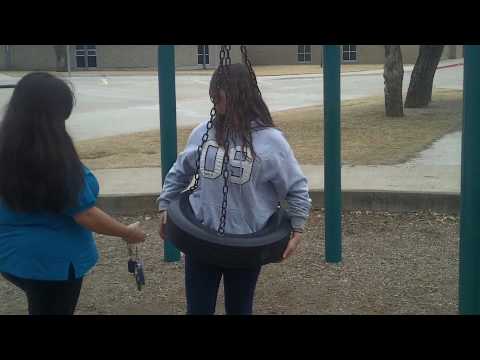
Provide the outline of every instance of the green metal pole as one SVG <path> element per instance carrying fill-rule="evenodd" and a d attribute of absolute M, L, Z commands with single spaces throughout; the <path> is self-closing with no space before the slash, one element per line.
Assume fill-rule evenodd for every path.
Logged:
<path fill-rule="evenodd" d="M 176 101 L 175 78 L 175 59 L 174 57 L 175 49 L 173 45 L 160 45 L 158 48 L 158 69 L 159 91 L 160 119 L 161 164 L 162 174 L 162 184 L 168 172 L 175 162 L 177 155 L 177 140 L 176 117 Z M 180 253 L 167 238 L 164 243 L 164 259 L 168 262 L 180 261 Z"/>
<path fill-rule="evenodd" d="M 464 88 L 461 169 L 461 201 L 460 234 L 460 257 L 459 280 L 459 313 L 464 314 L 480 314 L 480 188 L 480 64 L 480 45 L 465 45 L 464 54 Z"/>
<path fill-rule="evenodd" d="M 323 48 L 324 68 L 323 66 L 324 78 L 324 171 L 325 217 L 325 247 L 326 261 L 335 263 L 341 261 L 342 257 L 341 232 L 341 212 L 342 208 L 341 199 L 341 143 L 340 120 L 340 49 L 338 45 L 325 45 Z"/>

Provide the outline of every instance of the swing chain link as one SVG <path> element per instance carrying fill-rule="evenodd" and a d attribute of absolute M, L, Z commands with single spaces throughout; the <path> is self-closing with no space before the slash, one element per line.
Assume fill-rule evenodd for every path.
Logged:
<path fill-rule="evenodd" d="M 222 169 L 223 169 L 224 186 L 223 187 L 223 198 L 219 226 L 217 231 L 220 235 L 224 235 L 225 231 L 226 216 L 227 208 L 227 202 L 229 187 L 228 188 L 229 172 L 229 146 L 230 144 L 229 139 L 230 133 L 229 122 L 228 124 L 229 119 L 227 115 L 229 111 L 229 106 L 226 107 L 225 126 L 225 130 L 224 151 L 225 151 Z M 222 45 L 222 48 L 226 51 L 226 56 L 224 60 L 224 66 L 221 65 L 222 69 L 227 71 L 226 72 L 223 77 L 225 86 L 229 85 L 228 81 L 226 81 L 226 77 L 228 76 L 229 68 L 231 64 L 231 56 L 230 58 L 231 45 Z M 229 100 L 227 96 L 227 104 Z M 225 92 L 229 93 L 228 91 Z"/>
<path fill-rule="evenodd" d="M 190 194 L 194 192 L 198 189 L 199 185 L 200 173 L 200 166 L 202 150 L 205 144 L 208 140 L 208 135 L 209 131 L 213 126 L 213 121 L 216 115 L 216 111 L 214 106 L 211 110 L 210 113 L 210 119 L 207 124 L 207 131 L 203 134 L 202 138 L 202 142 L 197 148 L 197 154 L 195 171 L 194 176 L 194 184 L 188 190 Z"/>
<path fill-rule="evenodd" d="M 243 56 L 243 61 L 245 65 L 246 65 L 250 75 L 253 84 L 257 91 L 260 95 L 261 97 L 261 92 L 258 86 L 258 84 L 256 76 L 254 70 L 253 72 L 253 67 L 248 57 L 247 49 L 246 45 L 241 45 L 240 48 L 241 52 Z"/>

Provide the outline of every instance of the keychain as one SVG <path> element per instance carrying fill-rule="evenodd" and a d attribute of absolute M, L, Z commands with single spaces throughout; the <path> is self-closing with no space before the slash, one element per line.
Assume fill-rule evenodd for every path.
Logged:
<path fill-rule="evenodd" d="M 138 290 L 141 291 L 143 285 L 144 287 L 145 283 L 145 280 L 143 266 L 143 261 L 139 259 L 138 254 L 138 248 L 139 247 L 135 246 L 135 259 L 133 259 L 133 251 L 132 247 L 129 243 L 127 246 L 129 255 L 128 266 L 128 272 L 134 275 Z"/>

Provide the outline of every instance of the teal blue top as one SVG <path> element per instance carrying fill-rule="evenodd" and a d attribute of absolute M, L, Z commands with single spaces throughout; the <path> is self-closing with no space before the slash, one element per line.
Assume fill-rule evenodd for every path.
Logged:
<path fill-rule="evenodd" d="M 84 276 L 96 263 L 98 259 L 98 253 L 92 232 L 75 222 L 73 216 L 95 206 L 99 191 L 99 184 L 94 175 L 88 168 L 84 167 L 85 182 L 77 206 L 59 214 L 46 212 L 22 213 L 12 211 L 0 199 L 0 272 L 8 273 L 21 278 L 40 280 L 67 280 L 70 263 L 75 269 L 76 278 Z"/>

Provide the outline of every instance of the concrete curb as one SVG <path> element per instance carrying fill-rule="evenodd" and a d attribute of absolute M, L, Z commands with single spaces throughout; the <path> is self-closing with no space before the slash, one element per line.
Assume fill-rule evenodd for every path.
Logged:
<path fill-rule="evenodd" d="M 380 191 L 344 190 L 342 193 L 342 205 L 344 210 L 368 210 L 398 212 L 409 212 L 423 210 L 429 210 L 434 212 L 452 214 L 458 214 L 460 207 L 460 193 L 429 192 L 387 191 Z M 158 193 L 152 193 L 148 194 L 138 194 L 112 195 L 100 196 L 97 203 L 99 207 L 110 214 L 117 215 L 130 215 L 155 212 L 157 208 L 155 201 L 159 195 Z M 324 191 L 314 189 L 310 191 L 313 208 L 319 209 L 324 207 Z"/>

